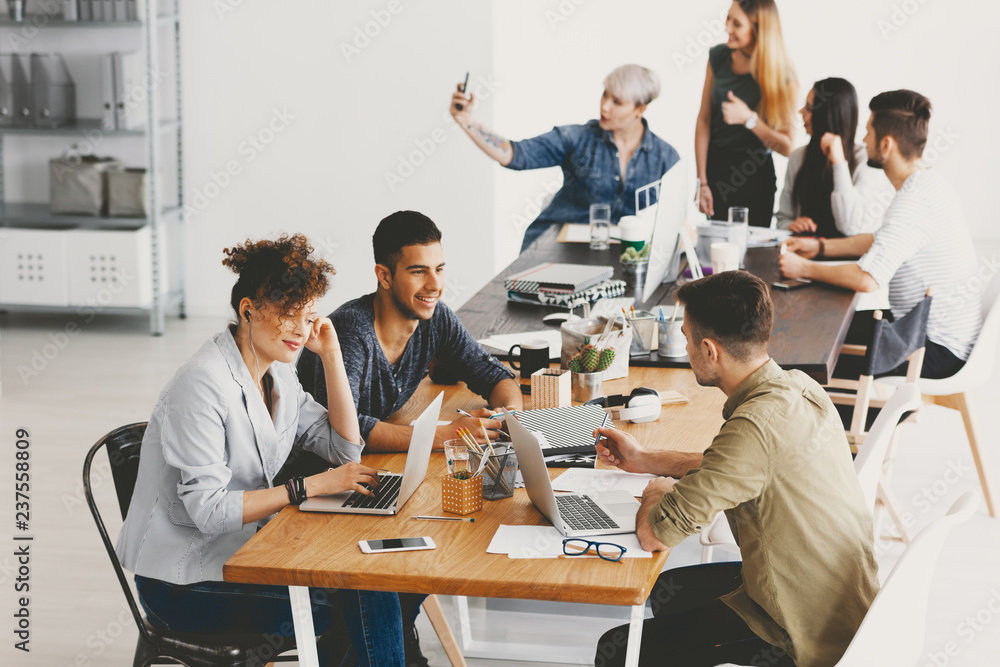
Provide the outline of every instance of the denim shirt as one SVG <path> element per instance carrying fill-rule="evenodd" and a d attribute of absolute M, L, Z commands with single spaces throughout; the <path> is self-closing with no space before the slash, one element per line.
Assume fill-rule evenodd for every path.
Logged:
<path fill-rule="evenodd" d="M 564 184 L 534 222 L 570 222 L 589 223 L 589 208 L 592 203 L 607 203 L 611 205 L 612 223 L 617 224 L 622 215 L 635 215 L 635 190 L 661 178 L 666 171 L 679 161 L 679 156 L 675 149 L 650 131 L 646 120 L 642 119 L 644 133 L 642 141 L 628 163 L 624 179 L 620 173 L 619 150 L 613 141 L 611 132 L 600 128 L 598 120 L 592 120 L 583 125 L 558 126 L 549 132 L 530 139 L 512 142 L 513 157 L 508 169 L 520 170 L 560 166 L 563 172 Z"/>

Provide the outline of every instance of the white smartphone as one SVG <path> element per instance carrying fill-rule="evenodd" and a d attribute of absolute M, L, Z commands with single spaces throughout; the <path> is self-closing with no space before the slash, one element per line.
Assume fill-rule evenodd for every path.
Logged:
<path fill-rule="evenodd" d="M 435 549 L 436 545 L 430 537 L 409 537 L 408 538 L 376 539 L 359 541 L 359 546 L 362 552 L 367 554 Z"/>

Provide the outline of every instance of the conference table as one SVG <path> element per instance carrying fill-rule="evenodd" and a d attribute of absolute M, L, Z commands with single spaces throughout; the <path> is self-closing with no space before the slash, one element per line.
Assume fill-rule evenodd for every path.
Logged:
<path fill-rule="evenodd" d="M 654 553 L 652 558 L 626 558 L 616 564 L 595 558 L 553 559 L 513 559 L 486 551 L 499 525 L 550 525 L 534 507 L 523 489 L 516 489 L 513 498 L 483 503 L 483 509 L 470 515 L 476 522 L 411 521 L 417 515 L 441 515 L 441 477 L 446 472 L 443 454 L 434 452 L 425 481 L 396 516 L 371 516 L 309 513 L 290 506 L 283 510 L 224 564 L 225 581 L 289 586 L 300 664 L 310 667 L 318 665 L 307 587 L 342 588 L 494 598 L 509 598 L 629 606 L 632 611 L 627 665 L 637 665 L 644 606 L 668 553 Z M 607 391 L 622 392 L 634 381 L 659 389 L 673 389 L 688 398 L 687 404 L 666 405 L 658 422 L 618 425 L 650 447 L 703 452 L 721 425 L 724 396 L 720 390 L 698 386 L 689 370 L 637 368 L 626 378 L 605 382 Z M 468 410 L 485 406 L 485 401 L 463 385 L 436 385 L 426 378 L 412 399 L 388 421 L 408 425 L 440 390 L 445 392 L 441 418 L 448 421 L 459 407 Z M 359 540 L 427 535 L 438 545 L 435 550 L 369 555 L 360 552 Z M 405 454 L 375 454 L 362 457 L 365 465 L 402 472 Z M 550 469 L 551 477 L 564 471 Z"/>
<path fill-rule="evenodd" d="M 223 567 L 226 581 L 289 586 L 300 664 L 310 667 L 318 665 L 308 590 L 310 586 L 493 598 L 510 598 L 627 606 L 631 608 L 626 666 L 638 664 L 644 606 L 669 552 L 654 553 L 652 558 L 627 558 L 615 564 L 596 558 L 544 559 L 513 559 L 486 551 L 499 525 L 549 525 L 520 488 L 512 498 L 485 503 L 472 522 L 411 521 L 414 515 L 441 515 L 441 478 L 446 469 L 442 453 L 433 453 L 426 479 L 395 517 L 308 513 L 287 506 L 235 554 Z M 683 360 L 662 359 L 654 354 L 633 360 L 628 377 L 604 382 L 605 394 L 628 393 L 635 385 L 680 392 L 689 402 L 665 406 L 658 421 L 639 424 L 616 424 L 649 447 L 687 451 L 704 451 L 720 428 L 725 397 L 718 389 L 699 386 Z M 784 368 L 799 368 L 821 382 L 828 380 L 854 310 L 856 295 L 847 291 L 818 285 L 790 293 L 772 291 L 776 317 L 770 354 Z M 476 338 L 540 329 L 542 316 L 560 309 L 508 302 L 503 278 L 546 261 L 611 265 L 621 278 L 618 250 L 593 251 L 585 244 L 558 244 L 555 230 L 550 230 L 456 312 Z M 486 404 L 463 384 L 439 386 L 426 377 L 415 396 L 388 421 L 408 425 L 441 390 L 446 394 L 440 419 L 451 420 L 457 407 L 470 410 Z M 360 540 L 419 535 L 429 535 L 437 545 L 435 550 L 367 555 L 357 547 Z M 778 278 L 776 247 L 748 250 L 747 268 L 769 283 Z M 402 472 L 405 454 L 371 454 L 362 459 L 368 466 Z M 674 285 L 660 285 L 644 308 L 671 303 Z M 550 468 L 552 478 L 563 471 Z"/>
<path fill-rule="evenodd" d="M 817 283 L 805 288 L 791 291 L 771 290 L 775 316 L 769 353 L 783 369 L 800 369 L 822 384 L 828 383 L 852 318 L 859 295 L 853 291 Z M 543 330 L 542 316 L 565 311 L 563 308 L 509 302 L 503 280 L 545 262 L 612 266 L 615 279 L 623 279 L 623 272 L 619 260 L 620 248 L 614 244 L 606 251 L 591 250 L 587 243 L 562 243 L 557 241 L 558 230 L 554 227 L 545 232 L 537 241 L 458 309 L 457 314 L 476 339 L 481 340 L 494 335 Z M 781 279 L 778 263 L 778 247 L 749 248 L 746 257 L 746 269 L 769 284 Z M 689 368 L 686 357 L 674 358 L 661 357 L 654 352 L 642 357 L 632 357 L 629 365 L 671 368 Z M 636 309 L 655 311 L 658 305 L 673 305 L 674 283 L 661 284 L 653 293 L 648 302 L 635 304 Z M 501 358 L 505 358 L 507 350 L 492 350 Z"/>

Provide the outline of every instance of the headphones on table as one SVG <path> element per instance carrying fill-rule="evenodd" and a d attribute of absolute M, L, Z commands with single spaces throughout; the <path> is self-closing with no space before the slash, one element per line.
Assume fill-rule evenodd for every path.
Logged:
<path fill-rule="evenodd" d="M 629 396 L 617 395 L 596 398 L 586 402 L 585 405 L 597 405 L 603 408 L 615 419 L 637 423 L 654 421 L 659 418 L 662 408 L 660 395 L 656 390 L 644 387 L 638 387 L 633 390 Z"/>

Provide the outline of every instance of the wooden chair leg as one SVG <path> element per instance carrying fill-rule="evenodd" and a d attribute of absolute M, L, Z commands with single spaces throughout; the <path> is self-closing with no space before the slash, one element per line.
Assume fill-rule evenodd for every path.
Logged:
<path fill-rule="evenodd" d="M 900 539 L 905 544 L 909 544 L 912 539 L 907 530 L 902 515 L 898 509 L 894 497 L 889 489 L 887 481 L 883 473 L 880 478 L 877 490 L 877 497 L 878 501 L 885 509 L 896 525 L 900 533 Z"/>
<path fill-rule="evenodd" d="M 465 659 L 453 634 L 439 599 L 436 595 L 429 595 L 422 604 L 422 608 L 427 615 L 453 667 L 466 667 Z"/>
<path fill-rule="evenodd" d="M 986 457 L 978 445 L 975 435 L 968 402 L 965 393 L 945 396 L 935 397 L 935 402 L 941 406 L 957 410 L 961 413 L 972 454 L 974 460 L 989 514 L 992 517 L 997 517 L 991 485 L 987 472 Z"/>

